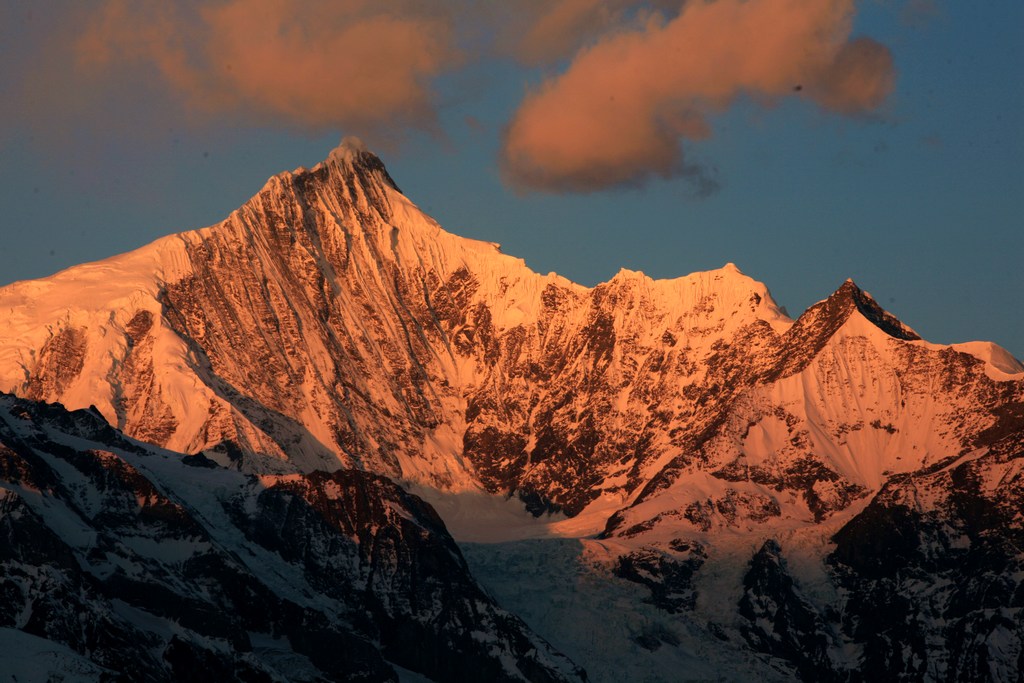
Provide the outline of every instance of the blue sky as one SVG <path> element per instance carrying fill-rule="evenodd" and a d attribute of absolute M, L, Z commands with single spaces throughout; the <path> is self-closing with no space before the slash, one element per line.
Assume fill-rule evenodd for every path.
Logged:
<path fill-rule="evenodd" d="M 803 97 L 759 97 L 742 93 L 704 116 L 709 135 L 682 137 L 682 157 L 718 186 L 704 197 L 687 177 L 644 176 L 637 182 L 576 192 L 561 186 L 522 188 L 502 172 L 503 135 L 527 95 L 575 67 L 575 51 L 534 64 L 521 53 L 467 49 L 425 81 L 433 106 L 426 120 L 393 117 L 380 126 L 346 113 L 335 122 L 282 116 L 275 102 L 248 103 L 243 92 L 232 106 L 196 110 L 182 90 L 135 53 L 122 52 L 99 73 L 83 70 L 73 54 L 53 46 L 75 45 L 97 4 L 49 3 L 43 9 L 5 3 L 0 21 L 0 284 L 46 275 L 71 265 L 127 251 L 165 234 L 215 223 L 257 191 L 267 176 L 321 160 L 343 135 L 361 135 L 378 152 L 405 193 L 455 234 L 497 242 L 539 272 L 555 271 L 589 286 L 608 279 L 622 266 L 658 277 L 672 277 L 733 262 L 769 287 L 794 316 L 851 277 L 931 342 L 991 339 L 1024 358 L 1024 77 L 1024 4 L 1014 0 L 969 3 L 873 0 L 858 4 L 853 36 L 869 36 L 888 49 L 896 76 L 886 101 L 863 112 L 832 112 Z M 245 113 L 261 106 L 268 108 L 265 117 Z M 634 14 L 624 13 L 615 21 L 635 21 Z"/>

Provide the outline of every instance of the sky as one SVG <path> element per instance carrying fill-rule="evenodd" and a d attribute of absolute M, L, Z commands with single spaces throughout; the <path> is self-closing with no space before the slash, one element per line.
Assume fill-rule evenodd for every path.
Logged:
<path fill-rule="evenodd" d="M 150 0 L 0 2 L 0 285 L 128 251 L 167 234 L 217 223 L 257 191 L 270 175 L 321 161 L 343 136 L 359 136 L 380 156 L 403 191 L 452 233 L 496 242 L 540 273 L 554 271 L 590 287 L 625 267 L 662 279 L 737 263 L 795 316 L 851 278 L 930 342 L 992 340 L 1024 359 L 1024 5 L 1016 0 L 971 3 L 936 0 L 526 0 L 502 3 L 465 0 L 191 0 L 173 3 Z"/>

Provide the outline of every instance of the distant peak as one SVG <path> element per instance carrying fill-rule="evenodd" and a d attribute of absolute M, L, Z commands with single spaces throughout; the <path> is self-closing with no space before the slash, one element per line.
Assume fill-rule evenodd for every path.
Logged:
<path fill-rule="evenodd" d="M 851 277 L 847 277 L 841 284 L 835 293 L 848 293 L 852 295 L 859 292 L 864 292 Z"/>
<path fill-rule="evenodd" d="M 857 310 L 863 317 L 887 334 L 895 338 L 905 340 L 916 340 L 921 339 L 919 335 L 893 315 L 886 311 L 872 298 L 870 294 L 861 289 L 851 278 L 847 278 L 843 283 L 829 298 L 826 303 L 832 303 L 836 309 L 850 311 Z"/>
<path fill-rule="evenodd" d="M 390 175 L 381 159 L 368 149 L 360 138 L 348 136 L 329 152 L 325 158 L 310 168 L 302 166 L 279 173 L 270 178 L 259 193 L 249 201 L 263 203 L 267 194 L 273 198 L 269 201 L 293 202 L 301 198 L 301 209 L 305 212 L 318 195 L 340 197 L 340 206 L 351 206 L 364 213 L 370 209 L 379 214 L 386 222 L 390 221 L 392 209 L 390 191 L 401 194 L 401 190 Z"/>
<path fill-rule="evenodd" d="M 727 262 L 721 269 L 723 271 L 735 273 L 739 274 L 743 274 L 741 270 L 737 267 L 735 263 L 731 262 Z"/>
<path fill-rule="evenodd" d="M 921 339 L 914 331 L 878 305 L 870 295 L 859 288 L 852 279 L 847 278 L 828 298 L 815 304 L 806 310 L 786 332 L 783 349 L 777 354 L 777 365 L 764 376 L 771 380 L 792 375 L 806 368 L 833 336 L 853 318 L 858 315 L 866 321 L 891 337 L 906 341 L 912 341 Z"/>
<path fill-rule="evenodd" d="M 865 298 L 873 302 L 873 299 L 856 284 L 852 278 L 846 278 L 842 284 L 837 288 L 829 298 L 836 300 L 849 300 L 856 303 L 858 299 Z"/>
<path fill-rule="evenodd" d="M 631 279 L 651 279 L 641 271 L 634 270 L 624 267 L 620 267 L 619 271 L 613 276 L 612 280 Z"/>

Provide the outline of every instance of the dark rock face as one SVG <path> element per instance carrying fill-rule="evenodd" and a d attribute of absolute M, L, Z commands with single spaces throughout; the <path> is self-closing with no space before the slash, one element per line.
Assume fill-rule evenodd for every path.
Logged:
<path fill-rule="evenodd" d="M 21 459 L 35 482 L 46 482 L 36 493 L 24 478 L 5 479 L 4 514 L 0 518 L 6 539 L 3 570 L 5 603 L 0 610 L 6 625 L 65 645 L 128 680 L 175 680 L 205 671 L 205 680 L 218 680 L 216 672 L 244 680 L 269 680 L 274 667 L 253 657 L 249 632 L 276 633 L 287 641 L 312 622 L 322 622 L 336 649 L 347 654 L 346 664 L 322 671 L 359 680 L 394 680 L 394 674 L 373 646 L 345 625 L 312 608 L 280 598 L 209 534 L 191 511 L 168 497 L 126 459 L 125 440 L 93 414 L 4 398 L 0 420 L 5 461 Z M 73 548 L 49 526 L 59 519 L 69 519 L 79 528 Z M 299 655 L 316 655 L 293 641 L 291 648 Z M 82 451 L 79 439 L 87 438 L 98 447 Z M 163 632 L 171 626 L 181 632 L 168 641 Z M 133 445 L 134 456 L 146 451 Z M 38 508 L 27 501 L 36 500 L 45 507 Z M 93 441 L 112 434 L 110 441 Z M 152 622 L 167 624 L 154 630 Z"/>
<path fill-rule="evenodd" d="M 740 627 L 742 634 L 755 650 L 780 658 L 792 664 L 802 680 L 811 681 L 844 680 L 829 657 L 828 651 L 835 641 L 829 627 L 809 600 L 803 597 L 786 569 L 779 544 L 769 539 L 753 557 L 743 581 L 744 593 L 739 604 L 739 615 L 748 621 Z"/>
<path fill-rule="evenodd" d="M 105 670 L 117 681 L 232 680 L 259 682 L 285 680 L 396 681 L 389 660 L 440 680 L 467 680 L 480 673 L 488 680 L 584 681 L 584 673 L 530 632 L 520 620 L 496 606 L 473 580 L 459 551 L 432 508 L 383 477 L 357 472 L 315 473 L 261 481 L 218 468 L 186 466 L 179 454 L 156 452 L 124 439 L 95 414 L 0 396 L 0 625 L 62 644 Z"/>
<path fill-rule="evenodd" d="M 780 507 L 776 500 L 768 496 L 743 493 L 729 488 L 724 497 L 695 502 L 688 505 L 683 516 L 702 531 L 709 531 L 718 517 L 727 525 L 734 526 L 741 520 L 746 519 L 758 523 L 767 521 L 781 514 Z"/>
<path fill-rule="evenodd" d="M 125 327 L 126 351 L 122 364 L 123 381 L 119 387 L 115 408 L 117 415 L 117 428 L 122 429 L 130 422 L 138 426 L 133 435 L 139 440 L 151 443 L 166 443 L 177 428 L 177 421 L 170 408 L 163 400 L 161 386 L 154 378 L 154 339 L 153 335 L 154 317 L 150 311 L 141 310 L 136 312 Z"/>
<path fill-rule="evenodd" d="M 381 476 L 355 471 L 339 471 L 331 474 L 316 472 L 300 479 L 287 479 L 260 492 L 256 498 L 257 515 L 245 517 L 245 500 L 235 500 L 231 506 L 248 538 L 302 567 L 309 583 L 338 601 L 349 603 L 365 624 L 366 635 L 381 644 L 382 653 L 391 661 L 439 680 L 470 680 L 477 677 L 496 681 L 517 680 L 494 655 L 503 649 L 532 680 L 543 682 L 568 680 L 549 670 L 544 662 L 546 645 L 530 635 L 521 620 L 495 606 L 471 577 L 462 555 L 433 508 Z"/>
<path fill-rule="evenodd" d="M 26 395 L 32 398 L 46 400 L 56 400 L 81 373 L 88 344 L 87 336 L 84 330 L 74 327 L 63 327 L 48 339 L 39 352 L 38 367 L 29 380 L 26 387 Z"/>
<path fill-rule="evenodd" d="M 843 480 L 841 476 L 814 458 L 804 457 L 783 467 L 775 468 L 742 465 L 735 461 L 712 473 L 715 477 L 728 481 L 751 481 L 769 486 L 779 491 L 787 489 L 799 492 L 817 522 L 823 521 L 830 513 L 847 508 L 853 500 L 863 497 L 867 492 L 865 487 Z"/>
<path fill-rule="evenodd" d="M 738 612 L 747 622 L 740 630 L 753 648 L 788 662 L 803 680 L 1019 681 L 1024 661 L 1024 505 L 1024 481 L 1017 433 L 998 442 L 988 454 L 953 465 L 893 478 L 863 510 L 834 535 L 835 549 L 828 558 L 832 579 L 841 597 L 839 604 L 817 606 L 803 595 L 787 571 L 779 545 L 770 540 L 751 559 Z M 858 653 L 853 662 L 830 658 L 829 652 L 841 647 Z"/>
<path fill-rule="evenodd" d="M 612 570 L 616 576 L 648 587 L 651 592 L 651 603 L 670 613 L 693 609 L 697 596 L 692 580 L 694 575 L 706 561 L 707 553 L 699 543 L 676 540 L 669 544 L 669 548 L 646 547 L 619 557 L 617 566 Z"/>
<path fill-rule="evenodd" d="M 1024 486 L 1020 465 L 1024 452 L 1013 445 L 1020 435 L 1012 435 L 999 446 L 1012 452 L 1003 455 L 992 453 L 934 473 L 922 473 L 890 481 L 866 509 L 835 535 L 836 548 L 830 557 L 840 586 L 848 591 L 843 622 L 844 633 L 864 648 L 858 680 L 901 677 L 907 680 L 978 681 L 1018 680 L 1024 668 L 1024 527 L 1022 518 Z"/>

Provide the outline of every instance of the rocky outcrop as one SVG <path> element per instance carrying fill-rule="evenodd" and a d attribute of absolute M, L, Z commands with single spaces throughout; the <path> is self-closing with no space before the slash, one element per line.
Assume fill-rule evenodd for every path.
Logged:
<path fill-rule="evenodd" d="M 813 604 L 803 596 L 788 571 L 779 543 L 769 539 L 752 558 L 743 580 L 744 593 L 739 603 L 738 614 L 747 621 L 741 625 L 741 632 L 753 649 L 784 660 L 794 667 L 799 677 L 806 681 L 846 680 L 829 656 L 829 649 L 835 645 L 835 637 L 826 621 L 817 611 Z"/>
<path fill-rule="evenodd" d="M 707 558 L 706 550 L 698 543 L 675 539 L 664 548 L 650 546 L 619 556 L 613 572 L 616 576 L 646 586 L 651 592 L 651 603 L 670 613 L 693 609 L 698 597 L 693 584 L 693 577 Z"/>
<path fill-rule="evenodd" d="M 260 480 L 216 467 L 189 467 L 180 454 L 154 450 L 124 439 L 96 414 L 0 395 L 0 626 L 64 646 L 119 681 L 224 680 L 260 681 L 303 680 L 396 681 L 390 661 L 438 680 L 466 680 L 479 674 L 492 681 L 583 681 L 583 672 L 528 630 L 521 620 L 498 607 L 475 583 L 454 541 L 430 506 L 381 477 L 360 472 L 315 473 Z"/>
<path fill-rule="evenodd" d="M 891 480 L 863 512 L 841 529 L 834 539 L 836 547 L 830 558 L 840 586 L 846 591 L 843 625 L 844 634 L 863 648 L 857 680 L 875 680 L 880 677 L 944 681 L 994 681 L 1018 679 L 1024 670 L 1024 510 L 1023 451 L 1018 444 L 1024 426 L 987 455 L 964 459 L 949 466 Z"/>

